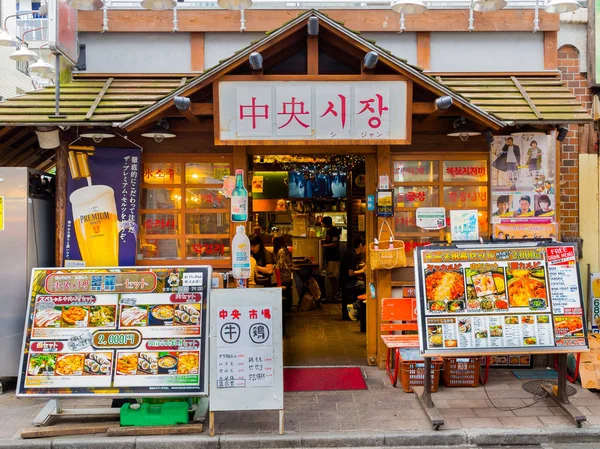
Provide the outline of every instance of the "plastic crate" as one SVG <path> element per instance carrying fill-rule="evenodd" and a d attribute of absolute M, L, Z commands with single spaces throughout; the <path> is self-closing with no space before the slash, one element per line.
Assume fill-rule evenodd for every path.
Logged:
<path fill-rule="evenodd" d="M 403 390 L 408 393 L 413 392 L 413 386 L 424 386 L 424 362 L 422 361 L 400 360 L 400 374 Z M 431 360 L 431 392 L 436 392 L 439 385 L 440 373 L 443 363 L 442 359 L 435 358 Z"/>
<path fill-rule="evenodd" d="M 443 379 L 444 386 L 449 387 L 477 387 L 479 384 L 480 374 L 482 359 L 486 359 L 481 357 L 472 357 L 470 358 L 444 358 Z"/>

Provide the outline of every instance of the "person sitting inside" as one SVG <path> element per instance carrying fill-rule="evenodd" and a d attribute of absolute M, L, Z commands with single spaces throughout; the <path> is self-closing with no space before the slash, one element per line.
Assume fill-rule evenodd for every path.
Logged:
<path fill-rule="evenodd" d="M 284 237 L 278 236 L 273 239 L 273 251 L 275 258 L 276 266 L 280 273 L 280 279 L 281 285 L 286 287 L 283 292 L 284 302 L 284 312 L 290 312 L 292 304 L 293 264 L 292 256 L 285 242 Z"/>
<path fill-rule="evenodd" d="M 254 235 L 250 240 L 252 257 L 256 260 L 256 270 L 255 281 L 257 286 L 269 286 L 272 284 L 271 280 L 274 270 L 274 258 L 272 253 L 266 249 L 260 236 Z"/>
<path fill-rule="evenodd" d="M 351 318 L 348 312 L 348 304 L 352 304 L 356 301 L 358 296 L 365 293 L 366 289 L 364 280 L 366 268 L 363 260 L 363 256 L 366 252 L 365 240 L 362 236 L 358 235 L 353 238 L 353 245 L 352 249 L 346 252 L 341 262 L 340 271 L 340 284 L 343 288 L 342 303 L 342 320 L 350 320 Z"/>

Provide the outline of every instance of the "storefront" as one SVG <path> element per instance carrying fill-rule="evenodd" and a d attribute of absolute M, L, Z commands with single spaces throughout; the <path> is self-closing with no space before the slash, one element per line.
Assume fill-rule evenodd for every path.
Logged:
<path fill-rule="evenodd" d="M 353 235 L 363 234 L 368 243 L 376 238 L 385 219 L 397 237 L 405 242 L 408 267 L 392 270 L 367 271 L 367 285 L 373 284 L 377 297 L 367 299 L 366 362 L 383 366 L 386 352 L 380 337 L 381 298 L 399 296 L 402 287 L 414 285 L 413 248 L 444 239 L 448 228 L 434 231 L 417 228 L 415 214 L 418 207 L 444 207 L 448 210 L 475 210 L 480 237 L 558 237 L 560 220 L 557 124 L 585 122 L 589 117 L 555 75 L 468 77 L 449 76 L 431 77 L 366 40 L 319 12 L 310 10 L 197 78 L 165 78 L 140 82 L 116 78 L 120 95 L 139 96 L 136 110 L 98 117 L 96 125 L 118 124 L 114 130 L 143 146 L 139 171 L 138 245 L 134 255 L 136 266 L 208 264 L 223 272 L 231 270 L 231 242 L 237 225 L 230 220 L 231 200 L 223 193 L 223 179 L 242 169 L 246 175 L 245 186 L 253 194 L 246 233 L 250 234 L 258 224 L 268 245 L 274 232 L 294 236 L 288 243 L 303 252 L 307 262 L 319 264 L 319 218 L 330 214 L 343 230 L 342 242 L 349 243 Z M 70 217 L 65 213 L 68 148 L 78 135 L 71 133 L 72 141 L 65 137 L 57 153 L 58 199 L 58 264 L 65 263 L 64 240 Z M 394 199 L 393 217 L 378 217 L 367 205 L 367 197 L 375 195 L 381 175 L 388 175 Z M 73 83 L 104 85 L 105 80 L 82 77 Z M 306 191 L 319 189 L 319 179 L 326 185 L 321 196 Z M 317 19 L 317 33 L 309 33 L 307 23 Z M 134 147 L 121 138 L 110 147 Z M 73 122 L 83 131 L 85 120 Z M 311 188 L 303 180 L 307 178 L 315 183 Z M 522 128 L 535 123 L 536 129 Z"/>

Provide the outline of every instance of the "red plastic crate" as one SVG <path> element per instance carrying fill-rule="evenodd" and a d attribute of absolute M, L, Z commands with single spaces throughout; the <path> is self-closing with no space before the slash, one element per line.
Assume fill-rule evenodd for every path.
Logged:
<path fill-rule="evenodd" d="M 444 358 L 443 379 L 444 386 L 449 387 L 477 387 L 479 383 L 481 364 L 482 357 L 472 357 L 470 358 Z"/>
<path fill-rule="evenodd" d="M 408 393 L 413 392 L 413 387 L 424 385 L 424 361 L 410 361 L 400 360 L 400 374 L 403 390 Z M 443 362 L 441 358 L 435 358 L 431 360 L 431 392 L 436 392 L 439 386 L 441 367 L 442 369 Z"/>

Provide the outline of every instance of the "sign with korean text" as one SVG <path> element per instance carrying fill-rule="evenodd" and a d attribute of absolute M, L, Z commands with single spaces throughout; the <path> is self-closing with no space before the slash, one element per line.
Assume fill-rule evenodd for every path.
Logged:
<path fill-rule="evenodd" d="M 228 145 L 243 144 L 260 144 L 267 141 L 280 140 L 304 141 L 310 144 L 334 144 L 338 141 L 352 140 L 357 144 L 390 143 L 403 144 L 410 143 L 410 132 L 407 127 L 408 81 L 400 79 L 393 81 L 222 81 L 217 84 L 219 103 L 218 119 L 215 123 L 216 144 Z"/>
<path fill-rule="evenodd" d="M 483 355 L 489 353 L 502 353 L 583 352 L 588 348 L 586 327 L 578 268 L 574 245 L 559 243 L 533 245 L 520 244 L 443 246 L 418 248 L 415 252 L 415 264 L 418 277 L 417 290 L 421 351 L 427 355 Z"/>
<path fill-rule="evenodd" d="M 86 267 L 113 266 L 131 266 L 136 264 L 138 224 L 137 226 L 141 175 L 141 149 L 105 148 L 97 148 L 95 152 L 87 157 L 89 176 L 78 176 L 71 167 L 67 183 L 66 225 L 64 229 L 64 261 L 82 261 Z M 161 222 L 151 224 L 164 228 L 174 227 L 174 221 L 165 217 Z"/>
<path fill-rule="evenodd" d="M 189 267 L 108 268 L 88 269 L 33 269 L 30 297 L 17 390 L 17 396 L 42 396 L 46 397 L 100 395 L 133 397 L 175 395 L 205 395 L 208 391 L 207 363 L 208 345 L 206 340 L 208 320 L 208 301 L 212 268 L 207 266 Z"/>
<path fill-rule="evenodd" d="M 214 291 L 211 297 L 211 353 L 210 357 L 211 381 L 211 397 L 210 406 L 212 411 L 283 409 L 283 380 L 281 317 L 281 289 L 253 289 L 237 290 L 225 289 Z"/>

